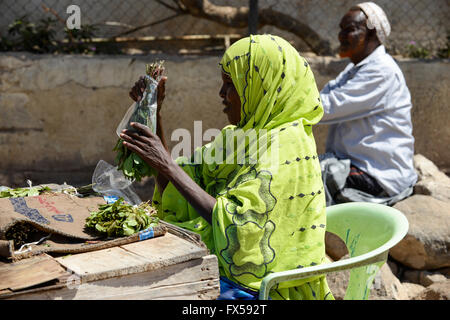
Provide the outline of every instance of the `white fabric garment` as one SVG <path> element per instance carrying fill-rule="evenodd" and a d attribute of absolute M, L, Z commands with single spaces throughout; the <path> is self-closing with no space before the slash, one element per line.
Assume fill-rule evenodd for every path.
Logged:
<path fill-rule="evenodd" d="M 386 53 L 384 45 L 380 45 L 376 50 L 357 65 L 350 63 L 338 77 L 327 84 L 321 92 L 321 98 L 324 109 L 324 116 L 319 124 L 330 124 L 326 147 L 326 151 L 335 153 L 341 159 L 350 159 L 353 165 L 375 178 L 381 187 L 391 196 L 397 195 L 407 188 L 413 186 L 417 180 L 417 175 L 413 167 L 414 139 L 412 132 L 411 109 L 412 107 L 410 93 L 400 69 L 391 56 Z"/>
<path fill-rule="evenodd" d="M 382 44 L 384 44 L 391 31 L 391 27 L 387 17 L 383 9 L 376 4 L 372 2 L 366 2 L 356 5 L 367 15 L 367 29 L 376 29 L 376 33 L 379 40 Z"/>

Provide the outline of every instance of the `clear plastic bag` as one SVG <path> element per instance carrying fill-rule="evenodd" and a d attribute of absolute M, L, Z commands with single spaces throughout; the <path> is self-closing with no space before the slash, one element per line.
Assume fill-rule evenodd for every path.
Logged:
<path fill-rule="evenodd" d="M 148 75 L 144 77 L 146 85 L 146 89 L 145 89 L 141 100 L 132 104 L 127 111 L 125 115 L 119 124 L 116 130 L 117 135 L 120 137 L 122 130 L 127 129 L 134 131 L 134 130 L 130 125 L 131 122 L 135 122 L 140 123 L 149 127 L 152 132 L 156 134 L 156 124 L 157 102 L 157 89 L 159 78 L 155 80 Z"/>
<path fill-rule="evenodd" d="M 122 171 L 117 170 L 117 167 L 115 167 L 103 160 L 100 160 L 97 165 L 94 171 L 92 178 L 92 187 L 94 191 L 99 193 L 105 196 L 111 196 L 122 197 L 124 200 L 133 205 L 139 205 L 142 201 L 139 197 L 133 190 L 132 185 L 132 181 L 125 177 Z"/>
<path fill-rule="evenodd" d="M 150 176 L 155 174 L 155 170 L 149 166 L 146 162 L 141 159 L 139 155 L 133 153 L 123 146 L 120 134 L 125 129 L 132 131 L 137 131 L 129 123 L 136 122 L 145 125 L 155 134 L 157 126 L 156 120 L 157 116 L 158 85 L 165 68 L 163 67 L 164 61 L 160 60 L 146 65 L 146 75 L 144 78 L 145 88 L 140 101 L 133 103 L 129 108 L 116 130 L 116 132 L 119 138 L 113 150 L 117 152 L 115 160 L 118 170 L 123 172 L 126 177 L 130 180 L 140 181 L 144 176 Z"/>

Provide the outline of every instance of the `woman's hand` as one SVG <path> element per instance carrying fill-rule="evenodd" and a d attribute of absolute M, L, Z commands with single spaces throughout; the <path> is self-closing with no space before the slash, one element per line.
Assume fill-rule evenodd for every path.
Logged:
<path fill-rule="evenodd" d="M 159 172 L 164 174 L 169 168 L 173 161 L 168 152 L 157 135 L 153 134 L 149 128 L 139 123 L 131 123 L 131 126 L 138 132 L 134 132 L 130 130 L 123 130 L 120 136 L 124 141 L 123 143 L 125 147 L 139 155 L 144 161 Z"/>
<path fill-rule="evenodd" d="M 134 86 L 130 89 L 129 95 L 132 99 L 133 101 L 137 102 L 141 100 L 143 96 L 143 93 L 146 87 L 144 77 L 141 76 L 138 81 L 136 81 Z M 160 80 L 157 87 L 157 112 L 159 113 L 161 109 L 163 101 L 165 97 L 165 85 L 167 78 L 168 77 L 163 76 Z"/>
<path fill-rule="evenodd" d="M 144 77 L 141 76 L 138 81 L 136 81 L 134 86 L 131 89 L 129 93 L 129 95 L 132 99 L 133 101 L 137 102 L 141 100 L 143 95 L 143 93 L 146 87 Z"/>
<path fill-rule="evenodd" d="M 124 140 L 123 144 L 131 151 L 139 155 L 145 162 L 158 171 L 157 180 L 159 191 L 163 192 L 169 180 L 193 207 L 208 223 L 212 224 L 212 212 L 217 200 L 205 191 L 193 180 L 173 161 L 168 152 L 164 147 L 159 137 L 151 132 L 150 128 L 138 123 L 131 123 L 131 126 L 139 132 L 137 133 L 128 130 L 124 130 L 120 137 Z"/>

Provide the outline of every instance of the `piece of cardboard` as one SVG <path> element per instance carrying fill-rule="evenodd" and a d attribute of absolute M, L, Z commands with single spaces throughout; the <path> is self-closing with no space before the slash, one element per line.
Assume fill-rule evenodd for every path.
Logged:
<path fill-rule="evenodd" d="M 68 272 L 53 258 L 44 254 L 43 255 L 37 256 L 14 263 L 0 266 L 0 290 L 8 289 L 12 291 L 16 291 L 57 279 L 68 274 Z"/>
<path fill-rule="evenodd" d="M 15 245 L 14 251 L 11 242 L 2 241 L 0 251 L 2 256 L 17 260 L 46 252 L 63 253 L 75 253 L 92 251 L 137 241 L 148 237 L 149 232 L 152 238 L 165 234 L 167 229 L 163 226 L 157 226 L 145 234 L 139 233 L 126 237 L 107 239 L 85 228 L 85 223 L 91 212 L 98 210 L 98 205 L 107 203 L 103 197 L 90 197 L 80 198 L 76 196 L 63 193 L 50 193 L 37 196 L 16 198 L 6 198 L 0 199 L 0 240 L 7 240 L 8 230 L 18 224 L 30 224 L 37 232 L 38 241 L 45 236 L 51 236 L 38 244 L 32 244 L 22 250 Z"/>
<path fill-rule="evenodd" d="M 4 198 L 0 199 L 0 239 L 5 239 L 5 234 L 10 227 L 15 224 L 21 222 L 30 223 L 38 229 L 50 233 L 54 233 L 73 238 L 87 240 L 92 240 L 99 237 L 84 228 L 86 218 L 89 217 L 91 211 L 98 211 L 98 205 L 106 203 L 103 197 L 95 197 L 79 198 L 75 196 L 63 193 L 49 193 L 31 197 L 9 198 Z"/>

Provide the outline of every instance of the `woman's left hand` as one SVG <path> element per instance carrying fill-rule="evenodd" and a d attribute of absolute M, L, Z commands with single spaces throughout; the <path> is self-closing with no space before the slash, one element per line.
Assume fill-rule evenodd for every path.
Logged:
<path fill-rule="evenodd" d="M 124 141 L 123 143 L 125 147 L 139 155 L 144 161 L 159 172 L 165 172 L 171 163 L 173 161 L 168 152 L 163 145 L 160 139 L 157 135 L 152 133 L 148 127 L 139 123 L 131 123 L 131 126 L 138 132 L 133 132 L 129 130 L 123 130 L 121 136 Z"/>
<path fill-rule="evenodd" d="M 169 153 L 164 147 L 159 137 L 151 132 L 150 128 L 138 123 L 131 123 L 131 126 L 139 132 L 136 133 L 129 130 L 124 130 L 120 137 L 124 140 L 124 146 L 139 155 L 143 160 L 160 173 L 167 179 L 162 189 L 163 191 L 169 180 L 180 193 L 208 223 L 212 224 L 212 212 L 217 200 L 200 187 L 171 157 Z M 158 173 L 157 178 L 158 188 L 160 188 L 158 181 L 161 175 Z"/>

